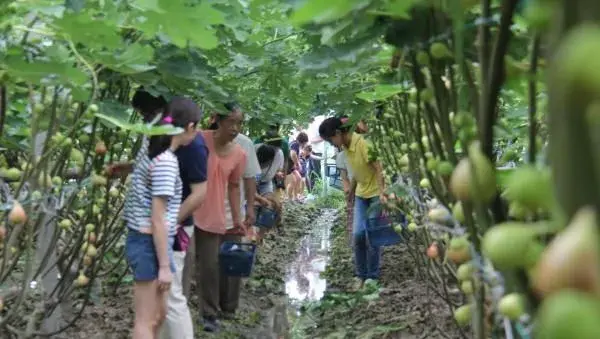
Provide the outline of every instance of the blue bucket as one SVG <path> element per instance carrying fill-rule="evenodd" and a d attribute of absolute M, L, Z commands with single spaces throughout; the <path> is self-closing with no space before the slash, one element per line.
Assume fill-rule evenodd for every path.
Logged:
<path fill-rule="evenodd" d="M 222 273 L 227 276 L 240 277 L 246 277 L 250 276 L 253 266 L 255 257 L 256 247 L 254 244 L 226 241 L 221 244 L 219 255 L 219 262 Z"/>
<path fill-rule="evenodd" d="M 273 228 L 276 224 L 278 215 L 276 211 L 270 208 L 262 206 L 256 206 L 255 211 L 256 221 L 255 226 L 262 228 Z"/>
<path fill-rule="evenodd" d="M 401 223 L 404 229 L 405 225 L 405 220 L 403 215 L 398 216 L 381 216 L 374 218 L 369 218 L 368 220 L 366 232 L 369 244 L 373 247 L 391 246 L 400 243 L 402 239 L 401 235 L 396 232 L 393 227 L 394 223 Z"/>

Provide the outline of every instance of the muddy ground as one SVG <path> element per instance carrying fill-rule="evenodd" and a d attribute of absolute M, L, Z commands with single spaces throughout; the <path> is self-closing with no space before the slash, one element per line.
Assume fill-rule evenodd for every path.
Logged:
<path fill-rule="evenodd" d="M 326 295 L 321 301 L 305 306 L 305 313 L 296 324 L 294 331 L 298 337 L 335 339 L 350 338 L 401 338 L 405 339 L 420 338 L 434 339 L 439 338 L 462 338 L 453 320 L 452 314 L 447 305 L 427 287 L 427 283 L 417 278 L 415 265 L 409 254 L 406 245 L 402 244 L 385 248 L 382 258 L 382 275 L 380 285 L 367 287 L 358 293 L 352 293 L 352 267 L 351 252 L 344 229 L 344 216 L 340 216 L 332 231 L 332 244 L 330 261 L 325 275 L 328 281 L 328 289 Z"/>
<path fill-rule="evenodd" d="M 319 212 L 313 205 L 287 204 L 284 215 L 284 230 L 282 234 L 269 234 L 258 251 L 257 258 L 252 276 L 246 280 L 242 293 L 238 315 L 235 321 L 222 322 L 222 331 L 216 335 L 207 334 L 197 329 L 195 338 L 237 338 L 262 339 L 277 338 L 289 330 L 290 325 L 287 320 L 288 303 L 285 296 L 284 279 L 287 265 L 294 259 L 300 240 L 309 230 L 312 221 Z M 120 285 L 113 294 L 114 287 L 107 286 L 99 304 L 86 307 L 82 318 L 77 321 L 76 325 L 58 338 L 112 339 L 131 337 L 130 331 L 133 317 L 131 285 Z M 197 320 L 197 302 L 193 289 L 190 304 L 194 319 Z"/>
<path fill-rule="evenodd" d="M 405 245 L 401 244 L 384 249 L 382 261 L 382 278 L 379 286 L 368 287 L 359 292 L 351 292 L 353 266 L 351 258 L 351 252 L 344 230 L 344 216 L 340 212 L 333 225 L 329 264 L 323 275 L 327 278 L 327 292 L 322 300 L 305 303 L 299 310 L 291 306 L 286 298 L 284 280 L 286 269 L 296 256 L 301 238 L 313 227 L 315 217 L 323 211 L 311 205 L 287 204 L 284 218 L 285 234 L 273 234 L 268 236 L 260 250 L 252 277 L 247 280 L 243 289 L 238 319 L 222 323 L 222 331 L 216 335 L 207 334 L 197 329 L 195 338 L 247 338 L 251 339 L 308 338 L 338 339 L 399 338 L 409 339 L 418 338 L 462 338 L 454 323 L 448 305 L 432 292 L 427 283 L 417 278 L 416 268 Z M 131 307 L 131 285 L 120 285 L 115 294 L 107 293 L 102 297 L 102 305 L 87 306 L 82 319 L 61 338 L 83 338 L 90 339 L 113 338 L 129 338 L 133 313 Z M 197 301 L 192 291 L 191 308 L 196 320 Z"/>

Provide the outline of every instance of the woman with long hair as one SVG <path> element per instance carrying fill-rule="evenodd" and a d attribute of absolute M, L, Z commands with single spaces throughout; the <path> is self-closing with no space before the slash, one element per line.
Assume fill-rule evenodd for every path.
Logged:
<path fill-rule="evenodd" d="M 131 186 L 125 201 L 124 218 L 128 231 L 125 248 L 126 257 L 134 275 L 134 305 L 135 315 L 133 337 L 136 339 L 157 338 L 159 329 L 166 316 L 166 301 L 175 270 L 173 259 L 173 247 L 176 228 L 182 197 L 182 184 L 178 160 L 175 154 L 177 149 L 192 142 L 196 135 L 195 127 L 201 116 L 200 110 L 188 99 L 176 98 L 171 101 L 162 115 L 159 124 L 168 124 L 179 128 L 179 132 L 173 135 L 152 136 L 138 156 L 132 175 Z"/>

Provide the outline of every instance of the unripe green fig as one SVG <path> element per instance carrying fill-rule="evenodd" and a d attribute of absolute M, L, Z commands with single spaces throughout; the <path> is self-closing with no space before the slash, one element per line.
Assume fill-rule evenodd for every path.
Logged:
<path fill-rule="evenodd" d="M 461 281 L 469 280 L 472 278 L 475 271 L 475 267 L 474 267 L 473 263 L 469 262 L 465 263 L 464 263 L 459 266 L 458 266 L 456 274 L 457 274 L 457 278 Z"/>
<path fill-rule="evenodd" d="M 551 207 L 553 190 L 549 171 L 538 169 L 530 165 L 526 165 L 517 169 L 510 175 L 505 184 L 506 190 L 504 193 L 505 197 L 511 202 L 515 202 L 525 207 L 529 210 L 534 211 L 540 208 L 547 209 Z"/>
<path fill-rule="evenodd" d="M 52 187 L 52 177 L 48 174 L 40 173 L 38 177 L 38 185 L 43 188 L 48 188 Z"/>
<path fill-rule="evenodd" d="M 60 221 L 59 226 L 62 229 L 69 229 L 72 225 L 72 224 L 71 220 L 67 219 L 64 219 Z"/>
<path fill-rule="evenodd" d="M 450 223 L 452 219 L 450 214 L 446 208 L 442 207 L 438 207 L 431 209 L 428 213 L 428 217 L 432 222 L 443 225 Z"/>
<path fill-rule="evenodd" d="M 70 160 L 77 165 L 83 165 L 85 160 L 84 154 L 79 150 L 74 148 L 72 148 L 70 152 Z"/>
<path fill-rule="evenodd" d="M 472 315 L 472 309 L 471 305 L 465 305 L 458 307 L 454 312 L 454 317 L 456 321 L 460 326 L 464 326 L 468 325 L 471 321 Z"/>
<path fill-rule="evenodd" d="M 421 66 L 426 66 L 430 65 L 430 59 L 428 54 L 424 51 L 418 51 L 416 55 L 416 59 L 417 63 Z"/>
<path fill-rule="evenodd" d="M 451 52 L 445 44 L 440 42 L 434 42 L 430 47 L 430 52 L 431 56 L 435 59 L 439 59 L 448 58 L 452 56 Z"/>
<path fill-rule="evenodd" d="M 554 54 L 554 58 L 555 76 L 553 80 L 573 91 L 587 91 L 594 93 L 600 90 L 600 58 L 596 57 L 600 54 L 600 26 L 592 23 L 583 23 L 572 28 L 562 37 L 561 42 Z"/>
<path fill-rule="evenodd" d="M 523 14 L 528 23 L 530 28 L 541 31 L 546 29 L 550 24 L 555 12 L 557 8 L 554 1 L 532 0 L 528 1 Z"/>
<path fill-rule="evenodd" d="M 408 166 L 409 164 L 409 159 L 407 154 L 404 154 L 400 156 L 399 161 L 400 166 Z"/>
<path fill-rule="evenodd" d="M 506 317 L 513 321 L 519 319 L 525 312 L 525 307 L 524 303 L 523 296 L 517 293 L 511 293 L 501 298 L 498 304 L 498 309 L 501 314 Z"/>
<path fill-rule="evenodd" d="M 452 213 L 454 218 L 461 224 L 465 222 L 465 220 L 463 208 L 462 203 L 459 201 L 457 201 L 452 208 Z"/>
<path fill-rule="evenodd" d="M 2 171 L 2 175 L 0 175 L 10 181 L 16 181 L 20 179 L 22 174 L 22 171 L 17 168 L 16 168 L 12 167 L 14 168 L 5 169 Z"/>
<path fill-rule="evenodd" d="M 472 281 L 468 280 L 464 281 L 462 281 L 460 287 L 461 291 L 467 295 L 472 295 L 474 289 Z"/>
<path fill-rule="evenodd" d="M 442 176 L 446 177 L 451 175 L 454 168 L 452 164 L 453 163 L 451 163 L 447 161 L 442 161 L 437 164 L 437 173 Z"/>
<path fill-rule="evenodd" d="M 538 311 L 534 335 L 536 339 L 593 339 L 600 338 L 600 299 L 589 294 L 572 290 L 564 290 L 545 299 L 542 303 Z"/>
<path fill-rule="evenodd" d="M 536 234 L 535 230 L 527 224 L 512 222 L 506 222 L 506 223 L 495 225 L 486 232 L 482 240 L 482 252 L 497 268 L 503 270 L 514 269 L 524 267 L 525 263 L 525 257 L 530 246 L 533 241 Z"/>

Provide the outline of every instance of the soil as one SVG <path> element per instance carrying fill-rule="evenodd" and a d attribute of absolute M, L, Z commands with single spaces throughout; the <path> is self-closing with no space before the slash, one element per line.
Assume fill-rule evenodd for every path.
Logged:
<path fill-rule="evenodd" d="M 285 230 L 283 234 L 272 233 L 267 236 L 259 251 L 252 276 L 244 283 L 237 320 L 222 322 L 222 332 L 215 335 L 207 334 L 196 328 L 196 338 L 246 338 L 250 339 L 311 338 L 335 339 L 402 338 L 406 339 L 421 338 L 466 338 L 455 324 L 449 306 L 434 293 L 435 286 L 417 277 L 417 270 L 405 244 L 385 248 L 382 257 L 382 276 L 379 285 L 368 287 L 358 292 L 352 292 L 352 254 L 346 234 L 344 216 L 339 213 L 333 224 L 329 263 L 323 275 L 327 278 L 328 286 L 324 298 L 319 301 L 305 303 L 299 310 L 292 308 L 285 294 L 284 278 L 287 268 L 295 257 L 302 237 L 308 233 L 311 222 L 321 212 L 311 205 L 286 204 L 284 218 Z M 88 339 L 129 338 L 133 316 L 130 285 L 120 285 L 114 293 L 106 293 L 101 297 L 102 305 L 89 305 L 80 320 L 60 338 L 84 338 Z M 193 291 L 190 303 L 194 319 L 197 319 L 197 301 Z"/>
<path fill-rule="evenodd" d="M 305 204 L 290 203 L 286 205 L 283 220 L 283 231 L 280 233 L 273 231 L 265 237 L 263 244 L 259 247 L 252 276 L 246 280 L 241 295 L 237 319 L 230 321 L 223 321 L 221 330 L 217 335 L 207 334 L 196 328 L 196 338 L 254 338 L 258 339 L 279 338 L 289 331 L 289 324 L 286 316 L 288 304 L 285 294 L 284 279 L 287 265 L 294 257 L 301 238 L 308 232 L 308 228 L 318 212 L 315 206 Z M 133 318 L 131 285 L 121 285 L 116 289 L 107 286 L 101 298 L 101 304 L 87 306 L 82 316 L 74 326 L 57 338 L 74 338 L 97 339 L 130 338 Z M 192 285 L 190 302 L 193 319 L 197 320 L 197 299 Z"/>
<path fill-rule="evenodd" d="M 454 322 L 452 314 L 447 304 L 428 287 L 428 283 L 417 278 L 416 266 L 408 253 L 406 245 L 401 244 L 384 248 L 382 256 L 382 266 L 381 281 L 374 288 L 366 287 L 364 292 L 352 293 L 353 273 L 352 255 L 345 229 L 345 221 L 342 215 L 332 230 L 332 245 L 330 261 L 325 274 L 328 280 L 328 289 L 324 298 L 318 303 L 306 306 L 305 313 L 298 322 L 299 337 L 310 338 L 401 338 L 405 339 L 420 338 L 462 338 L 460 331 Z"/>

